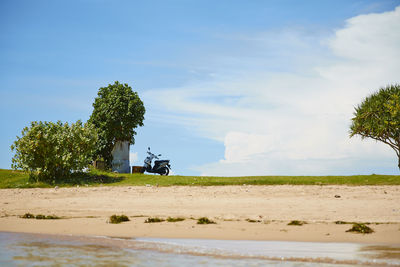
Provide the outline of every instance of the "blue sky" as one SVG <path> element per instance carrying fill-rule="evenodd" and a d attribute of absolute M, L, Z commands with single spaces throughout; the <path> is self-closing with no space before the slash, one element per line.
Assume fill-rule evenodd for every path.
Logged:
<path fill-rule="evenodd" d="M 6 1 L 0 1 L 0 95 L 2 102 L 0 113 L 2 128 L 0 132 L 0 168 L 10 168 L 12 154 L 10 146 L 22 129 L 32 121 L 87 121 L 92 111 L 92 104 L 99 88 L 117 80 L 130 85 L 138 92 L 146 107 L 144 126 L 137 130 L 136 143 L 131 149 L 133 165 L 142 165 L 147 147 L 171 160 L 173 173 L 185 175 L 292 175 L 398 173 L 395 154 L 383 144 L 347 137 L 353 108 L 366 96 L 382 86 L 399 81 L 400 7 L 400 1 L 188 1 Z"/>

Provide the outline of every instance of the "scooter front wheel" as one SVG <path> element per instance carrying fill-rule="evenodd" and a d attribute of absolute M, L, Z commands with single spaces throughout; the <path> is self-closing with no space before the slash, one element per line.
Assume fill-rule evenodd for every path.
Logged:
<path fill-rule="evenodd" d="M 159 173 L 159 174 L 163 176 L 167 176 L 169 173 L 169 169 L 166 167 L 165 167 L 161 169 Z"/>

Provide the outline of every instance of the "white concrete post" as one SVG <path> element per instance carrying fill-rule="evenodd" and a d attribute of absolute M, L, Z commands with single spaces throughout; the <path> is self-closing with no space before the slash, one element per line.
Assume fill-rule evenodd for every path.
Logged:
<path fill-rule="evenodd" d="M 112 165 L 112 171 L 115 171 L 119 173 L 130 173 L 129 156 L 129 142 L 127 141 L 117 141 L 114 146 L 112 153 L 113 158 Z"/>

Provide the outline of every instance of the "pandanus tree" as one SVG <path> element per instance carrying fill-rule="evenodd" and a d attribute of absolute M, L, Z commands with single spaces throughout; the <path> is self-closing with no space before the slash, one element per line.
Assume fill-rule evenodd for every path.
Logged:
<path fill-rule="evenodd" d="M 390 146 L 395 151 L 398 158 L 398 166 L 400 170 L 400 84 L 394 84 L 381 88 L 376 92 L 365 98 L 363 102 L 355 108 L 354 116 L 352 119 L 352 123 L 350 127 L 350 137 L 356 135 L 360 135 L 362 139 L 369 138 L 382 142 Z"/>

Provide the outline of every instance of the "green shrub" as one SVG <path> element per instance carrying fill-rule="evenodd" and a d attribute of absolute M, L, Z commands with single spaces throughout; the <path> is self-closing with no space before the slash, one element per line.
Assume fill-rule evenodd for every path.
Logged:
<path fill-rule="evenodd" d="M 211 220 L 206 217 L 202 217 L 197 220 L 197 224 L 215 224 L 217 223 Z"/>
<path fill-rule="evenodd" d="M 130 221 L 130 219 L 125 215 L 113 215 L 111 216 L 110 217 L 109 222 L 113 224 L 118 224 L 122 222 Z"/>
<path fill-rule="evenodd" d="M 375 231 L 366 225 L 362 223 L 354 223 L 352 227 L 348 230 L 345 232 L 353 232 L 365 234 L 373 233 Z"/>
<path fill-rule="evenodd" d="M 73 172 L 80 171 L 87 167 L 91 161 L 95 148 L 97 137 L 96 131 L 91 126 L 87 125 L 83 126 L 81 120 L 71 124 L 58 122 L 57 123 L 47 122 L 39 122 L 33 121 L 30 127 L 25 127 L 22 131 L 22 137 L 18 137 L 11 147 L 12 152 L 15 150 L 15 154 L 12 160 L 12 168 L 29 172 L 31 180 L 52 183 L 56 182 L 61 178 L 69 177 Z"/>
<path fill-rule="evenodd" d="M 165 221 L 166 220 L 156 217 L 152 218 L 150 217 L 144 221 L 146 222 L 144 223 L 156 223 Z"/>
<path fill-rule="evenodd" d="M 168 217 L 167 220 L 167 222 L 175 222 L 184 221 L 185 219 L 186 218 L 179 217 L 173 218 L 175 217 Z"/>

